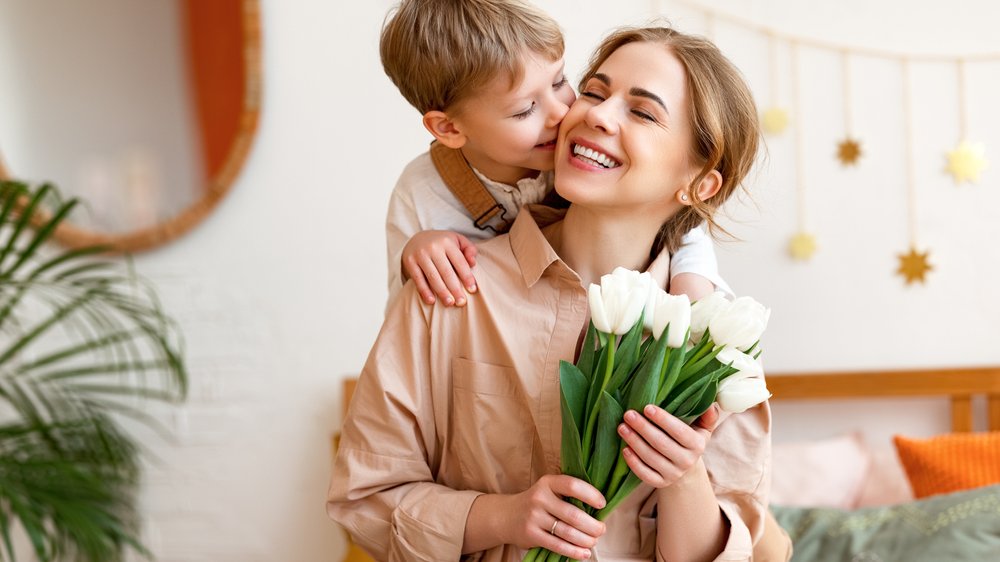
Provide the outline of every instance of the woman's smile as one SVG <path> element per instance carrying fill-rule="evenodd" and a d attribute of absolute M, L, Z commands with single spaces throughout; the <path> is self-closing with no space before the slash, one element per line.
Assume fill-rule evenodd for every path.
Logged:
<path fill-rule="evenodd" d="M 595 143 L 581 139 L 574 139 L 570 145 L 570 152 L 569 156 L 574 164 L 580 163 L 585 165 L 585 169 L 597 168 L 598 169 L 613 169 L 621 166 L 620 158 L 615 157 L 606 149 Z"/>

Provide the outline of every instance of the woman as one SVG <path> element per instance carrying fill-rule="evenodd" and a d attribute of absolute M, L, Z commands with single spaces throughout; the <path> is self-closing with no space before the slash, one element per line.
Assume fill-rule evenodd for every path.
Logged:
<path fill-rule="evenodd" d="M 579 560 L 589 558 L 592 547 L 601 560 L 749 560 L 766 511 L 769 414 L 767 404 L 721 420 L 714 409 L 692 428 L 656 407 L 627 414 L 620 430 L 628 445 L 625 459 L 644 483 L 603 523 L 561 499 L 566 496 L 600 508 L 606 499 L 585 482 L 559 474 L 560 429 L 558 363 L 573 358 L 587 321 L 587 286 L 618 266 L 642 270 L 661 248 L 676 249 L 682 234 L 711 217 L 714 210 L 735 191 L 755 159 L 759 135 L 753 98 L 738 72 L 710 43 L 662 27 L 615 32 L 600 45 L 582 82 L 579 98 L 562 122 L 556 156 L 556 190 L 572 204 L 564 213 L 539 206 L 522 211 L 509 234 L 480 245 L 478 264 L 479 295 L 460 310 L 424 305 L 410 284 L 389 314 L 362 374 L 344 429 L 328 502 L 328 513 L 379 559 L 455 560 L 462 554 L 480 553 L 483 561 L 519 560 L 524 550 L 538 545 Z"/>

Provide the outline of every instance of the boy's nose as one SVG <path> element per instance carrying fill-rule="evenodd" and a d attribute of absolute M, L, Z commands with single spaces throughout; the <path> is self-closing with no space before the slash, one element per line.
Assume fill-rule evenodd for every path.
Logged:
<path fill-rule="evenodd" d="M 570 106 L 575 99 L 575 94 L 568 104 L 556 95 L 550 95 L 548 102 L 549 107 L 547 113 L 546 128 L 554 128 L 558 126 L 568 112 Z"/>
<path fill-rule="evenodd" d="M 569 106 L 557 100 L 556 100 L 548 114 L 548 118 L 546 124 L 547 128 L 553 128 L 558 126 L 568 112 Z"/>

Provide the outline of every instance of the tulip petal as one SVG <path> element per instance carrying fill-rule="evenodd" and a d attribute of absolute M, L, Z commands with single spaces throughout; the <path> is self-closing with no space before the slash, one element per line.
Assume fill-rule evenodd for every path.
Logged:
<path fill-rule="evenodd" d="M 588 291 L 589 302 L 591 315 L 591 319 L 594 324 L 596 329 L 601 332 L 607 333 L 611 332 L 610 324 L 605 309 L 601 286 L 595 284 L 591 284 Z"/>

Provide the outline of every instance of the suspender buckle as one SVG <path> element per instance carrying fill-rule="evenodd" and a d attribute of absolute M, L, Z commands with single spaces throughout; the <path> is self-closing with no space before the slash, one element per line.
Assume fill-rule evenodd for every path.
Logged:
<path fill-rule="evenodd" d="M 502 234 L 508 231 L 510 226 L 506 218 L 506 208 L 496 202 L 492 207 L 474 219 L 474 224 L 478 229 L 483 230 L 489 229 L 498 234 Z M 495 217 L 499 211 L 500 226 L 496 227 L 487 223 Z"/>

